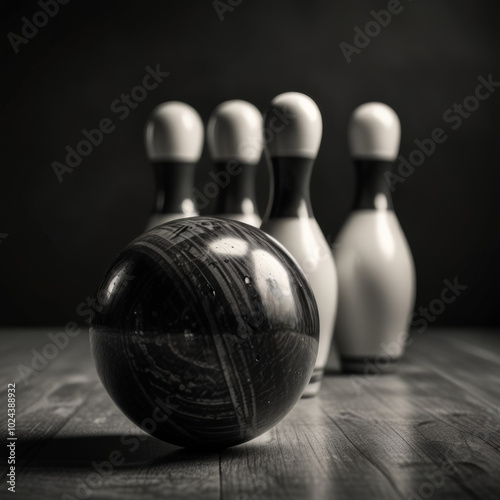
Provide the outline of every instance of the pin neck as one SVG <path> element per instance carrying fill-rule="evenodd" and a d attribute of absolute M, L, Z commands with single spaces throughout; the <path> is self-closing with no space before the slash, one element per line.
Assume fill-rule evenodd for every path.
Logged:
<path fill-rule="evenodd" d="M 314 159 L 291 157 L 273 157 L 271 160 L 271 172 L 272 170 L 270 209 L 268 218 L 303 217 L 314 218 L 310 197 L 310 179 L 314 163 Z"/>
<path fill-rule="evenodd" d="M 241 163 L 235 160 L 215 162 L 216 171 L 214 175 L 216 183 L 218 184 L 220 189 L 216 204 L 216 214 L 244 214 L 246 215 L 257 214 L 257 208 L 255 190 L 255 177 L 257 165 L 251 164 Z"/>
<path fill-rule="evenodd" d="M 169 161 L 161 161 L 153 164 L 155 174 L 156 186 L 156 198 L 152 213 L 166 214 L 164 213 L 183 214 L 187 216 L 194 216 L 198 215 L 193 198 L 193 193 L 195 169 L 196 165 L 193 163 Z"/>
<path fill-rule="evenodd" d="M 356 187 L 356 194 L 353 208 L 357 210 L 393 210 L 393 206 L 390 185 L 386 175 L 393 171 L 393 161 L 371 160 L 355 160 L 356 174 L 357 178 Z"/>

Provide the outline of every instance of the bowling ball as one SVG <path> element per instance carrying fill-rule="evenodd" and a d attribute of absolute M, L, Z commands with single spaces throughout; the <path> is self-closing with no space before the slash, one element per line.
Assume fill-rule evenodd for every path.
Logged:
<path fill-rule="evenodd" d="M 90 330 L 92 352 L 99 376 L 110 396 L 127 417 L 149 434 L 172 444 L 185 447 L 228 447 L 250 440 L 276 425 L 298 401 L 311 376 L 318 350 L 319 318 L 313 292 L 294 259 L 279 243 L 258 229 L 236 221 L 205 217 L 195 217 L 168 222 L 145 233 L 133 241 L 118 255 L 105 275 L 97 294 Z"/>

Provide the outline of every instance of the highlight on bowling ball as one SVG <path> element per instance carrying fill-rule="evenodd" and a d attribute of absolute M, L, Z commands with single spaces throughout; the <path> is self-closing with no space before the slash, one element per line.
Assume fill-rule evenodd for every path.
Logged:
<path fill-rule="evenodd" d="M 195 217 L 172 221 L 157 227 L 138 237 L 119 254 L 106 273 L 97 294 L 98 306 L 91 322 L 90 337 L 93 357 L 100 378 L 109 395 L 129 419 L 154 437 L 182 447 L 229 447 L 251 440 L 277 424 L 299 400 L 311 376 L 318 350 L 319 320 L 317 307 L 312 290 L 295 260 L 278 242 L 258 229 L 240 222 L 210 217 Z"/>

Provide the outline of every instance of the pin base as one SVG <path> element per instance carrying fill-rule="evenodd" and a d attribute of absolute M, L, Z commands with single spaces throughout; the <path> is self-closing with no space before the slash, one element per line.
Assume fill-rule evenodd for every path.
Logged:
<path fill-rule="evenodd" d="M 302 398 L 308 398 L 313 397 L 317 395 L 320 389 L 324 371 L 324 368 L 315 368 L 308 384 L 304 390 L 303 395 L 302 393 Z"/>
<path fill-rule="evenodd" d="M 377 357 L 361 356 L 351 356 L 347 357 L 341 356 L 340 360 L 343 373 L 359 373 L 368 375 L 390 373 L 395 372 L 400 358 Z"/>

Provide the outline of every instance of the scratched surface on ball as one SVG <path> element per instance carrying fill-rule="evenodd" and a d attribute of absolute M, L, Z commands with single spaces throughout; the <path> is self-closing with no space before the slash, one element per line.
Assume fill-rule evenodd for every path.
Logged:
<path fill-rule="evenodd" d="M 266 431 L 283 418 L 300 397 L 310 378 L 317 354 L 319 322 L 312 292 L 303 274 L 282 249 L 262 232 L 249 226 L 220 219 L 199 217 L 174 221 L 149 231 L 130 244 L 116 259 L 106 274 L 98 293 L 98 307 L 91 326 L 91 344 L 99 376 L 114 401 L 131 420 L 156 437 L 181 446 L 229 446 L 244 442 Z"/>

